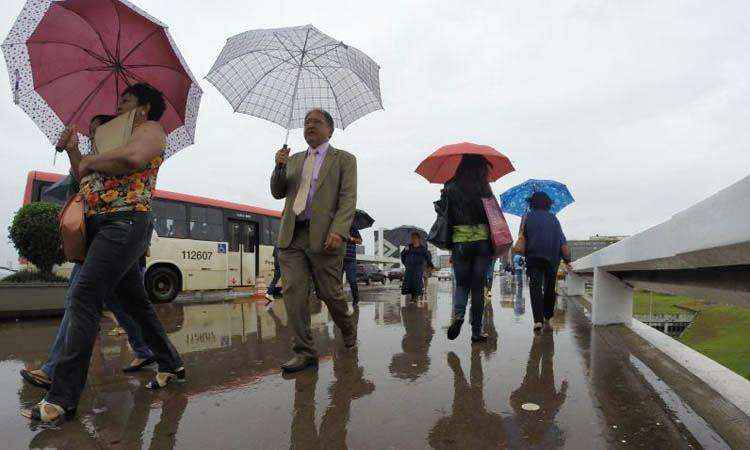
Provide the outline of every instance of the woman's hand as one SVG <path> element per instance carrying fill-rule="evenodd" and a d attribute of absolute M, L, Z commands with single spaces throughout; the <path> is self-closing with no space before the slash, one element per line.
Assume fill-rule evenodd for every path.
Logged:
<path fill-rule="evenodd" d="M 58 152 L 62 152 L 73 148 L 78 149 L 78 132 L 79 130 L 77 125 L 71 125 L 73 126 L 66 127 L 61 134 L 55 147 Z"/>

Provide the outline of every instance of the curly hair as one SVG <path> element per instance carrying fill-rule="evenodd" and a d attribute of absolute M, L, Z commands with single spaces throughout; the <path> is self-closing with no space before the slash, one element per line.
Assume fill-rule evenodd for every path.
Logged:
<path fill-rule="evenodd" d="M 128 88 L 123 91 L 123 94 L 130 94 L 136 97 L 139 106 L 150 105 L 147 119 L 151 121 L 159 121 L 163 115 L 166 109 L 166 104 L 162 92 L 147 83 L 139 83 L 128 86 Z"/>

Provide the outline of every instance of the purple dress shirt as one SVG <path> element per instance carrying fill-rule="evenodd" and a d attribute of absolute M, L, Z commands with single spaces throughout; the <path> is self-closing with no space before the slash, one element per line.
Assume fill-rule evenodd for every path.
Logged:
<path fill-rule="evenodd" d="M 308 148 L 307 153 L 307 157 L 314 153 L 316 158 L 314 166 L 310 188 L 307 199 L 305 209 L 298 219 L 299 220 L 311 220 L 311 203 L 316 190 L 320 170 L 329 147 L 329 142 L 327 141 L 314 149 Z"/>

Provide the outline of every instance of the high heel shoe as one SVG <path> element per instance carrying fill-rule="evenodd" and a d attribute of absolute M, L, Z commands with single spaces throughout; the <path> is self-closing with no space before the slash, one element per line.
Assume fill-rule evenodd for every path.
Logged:
<path fill-rule="evenodd" d="M 182 367 L 173 372 L 157 372 L 155 377 L 147 382 L 145 386 L 149 389 L 156 390 L 164 388 L 173 383 L 186 383 L 186 373 L 184 367 Z"/>

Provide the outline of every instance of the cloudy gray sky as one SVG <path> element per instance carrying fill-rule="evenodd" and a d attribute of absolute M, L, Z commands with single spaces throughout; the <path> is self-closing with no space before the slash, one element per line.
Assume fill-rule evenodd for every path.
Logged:
<path fill-rule="evenodd" d="M 750 11 L 745 0 L 708 1 L 662 0 L 452 1 L 321 2 L 222 0 L 133 0 L 138 5 L 166 23 L 195 75 L 204 77 L 228 36 L 251 29 L 313 24 L 326 33 L 364 51 L 380 64 L 384 108 L 335 133 L 333 143 L 356 154 L 359 161 L 359 205 L 386 227 L 407 223 L 429 227 L 434 217 L 432 205 L 440 190 L 412 172 L 421 159 L 442 145 L 468 140 L 493 146 L 511 158 L 517 170 L 493 185 L 496 194 L 528 178 L 553 178 L 567 183 L 577 201 L 559 215 L 569 238 L 584 238 L 594 234 L 631 234 L 667 219 L 670 215 L 748 175 L 750 119 Z M 169 160 L 161 169 L 158 188 L 280 209 L 266 187 L 275 152 L 285 136 L 280 126 L 235 113 L 214 88 L 202 79 L 204 92 L 195 145 Z M 68 171 L 65 160 L 52 167 L 52 148 L 28 117 L 12 103 L 6 69 L 0 67 L 0 171 L 0 265 L 17 258 L 5 235 L 12 215 L 19 206 L 28 170 Z M 25 1 L 5 0 L 0 16 L 0 34 L 4 38 Z M 305 149 L 300 131 L 292 133 L 292 148 Z"/>

